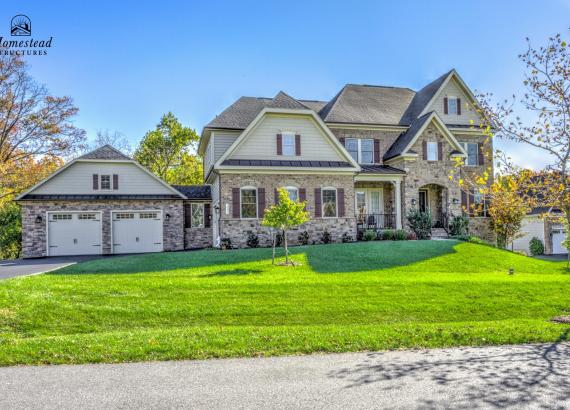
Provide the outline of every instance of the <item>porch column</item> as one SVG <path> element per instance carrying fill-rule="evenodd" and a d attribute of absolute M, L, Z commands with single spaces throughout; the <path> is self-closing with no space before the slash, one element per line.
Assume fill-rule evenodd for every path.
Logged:
<path fill-rule="evenodd" d="M 395 198 L 396 218 L 396 229 L 402 229 L 401 205 L 401 181 L 397 180 L 395 182 L 394 180 L 395 190 Z"/>

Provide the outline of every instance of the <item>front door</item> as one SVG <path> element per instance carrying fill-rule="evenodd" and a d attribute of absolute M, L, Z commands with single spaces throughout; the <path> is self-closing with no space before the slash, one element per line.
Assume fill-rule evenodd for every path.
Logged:
<path fill-rule="evenodd" d="M 419 209 L 421 212 L 425 212 L 429 209 L 428 198 L 428 192 L 429 191 L 421 189 L 423 190 L 419 190 Z"/>

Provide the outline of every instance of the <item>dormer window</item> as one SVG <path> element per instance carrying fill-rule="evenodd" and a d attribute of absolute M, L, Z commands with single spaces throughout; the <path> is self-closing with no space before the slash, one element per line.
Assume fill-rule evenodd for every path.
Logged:
<path fill-rule="evenodd" d="M 111 176 L 109 175 L 101 175 L 100 178 L 101 178 L 100 183 L 101 190 L 111 190 Z"/>
<path fill-rule="evenodd" d="M 295 156 L 295 134 L 293 133 L 283 133 L 283 155 L 286 156 Z"/>
<path fill-rule="evenodd" d="M 457 97 L 453 96 L 449 96 L 444 98 L 444 114 L 449 115 L 461 115 L 461 99 Z"/>

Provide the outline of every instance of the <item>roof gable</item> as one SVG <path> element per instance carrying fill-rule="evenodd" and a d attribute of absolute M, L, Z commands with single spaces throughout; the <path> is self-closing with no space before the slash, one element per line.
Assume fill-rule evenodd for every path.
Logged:
<path fill-rule="evenodd" d="M 418 138 L 431 123 L 434 123 L 444 136 L 457 151 L 458 151 L 459 155 L 466 155 L 464 150 L 454 136 L 445 125 L 436 112 L 432 111 L 432 112 L 425 114 L 413 121 L 408 130 L 400 135 L 396 141 L 392 145 L 383 157 L 384 161 L 400 156 L 413 154 L 410 149 Z"/>
<path fill-rule="evenodd" d="M 348 153 L 320 118 L 313 110 L 305 109 L 306 110 L 265 108 L 259 114 L 218 160 L 215 165 L 217 168 L 229 165 L 225 161 L 230 159 L 253 160 L 286 160 L 303 161 L 301 160 L 347 162 L 352 170 L 361 168 Z M 276 155 L 275 144 L 275 134 L 286 131 L 300 132 L 302 144 L 301 156 L 289 157 Z M 314 143 L 323 141 L 320 146 Z M 264 146 L 271 147 L 264 150 Z M 303 127 L 302 131 L 298 130 Z"/>
<path fill-rule="evenodd" d="M 118 160 L 131 160 L 131 158 L 127 156 L 120 151 L 110 145 L 107 144 L 87 153 L 77 158 L 78 159 L 95 159 Z"/>

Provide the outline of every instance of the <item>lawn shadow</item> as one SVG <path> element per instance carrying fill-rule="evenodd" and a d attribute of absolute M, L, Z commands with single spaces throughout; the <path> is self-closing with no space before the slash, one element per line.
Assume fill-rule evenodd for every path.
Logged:
<path fill-rule="evenodd" d="M 384 241 L 378 242 L 374 241 L 342 244 L 337 246 L 329 252 L 326 246 L 304 246 L 302 252 L 306 254 L 308 262 L 313 270 L 318 273 L 340 273 L 388 269 L 396 267 L 409 265 L 456 252 L 455 246 L 460 242 L 452 240 L 443 240 L 439 241 Z M 296 248 L 293 253 L 300 252 Z"/>
<path fill-rule="evenodd" d="M 434 384 L 433 398 L 418 399 L 414 407 L 430 409 L 447 408 L 452 402 L 454 408 L 466 409 L 483 408 L 518 408 L 530 406 L 534 408 L 563 408 L 570 398 L 570 343 L 561 343 L 568 340 L 570 328 L 567 328 L 553 344 L 493 347 L 489 348 L 450 349 L 410 353 L 419 358 L 412 360 L 394 357 L 394 353 L 370 353 L 364 361 L 350 368 L 343 368 L 329 373 L 328 377 L 345 380 L 345 388 L 353 388 L 376 383 L 378 390 L 397 390 L 414 383 Z"/>
<path fill-rule="evenodd" d="M 59 270 L 46 273 L 48 275 L 101 274 L 134 274 L 146 272 L 158 272 L 182 269 L 190 269 L 217 265 L 221 268 L 226 265 L 260 261 L 271 258 L 271 248 L 259 248 L 257 249 L 231 250 L 224 251 L 216 250 L 207 250 L 172 252 L 105 257 L 95 260 L 76 264 Z"/>
<path fill-rule="evenodd" d="M 262 273 L 262 270 L 256 269 L 233 269 L 231 270 L 223 270 L 206 274 L 199 277 L 203 278 L 214 277 L 233 276 L 248 275 L 254 274 L 258 274 Z"/>

